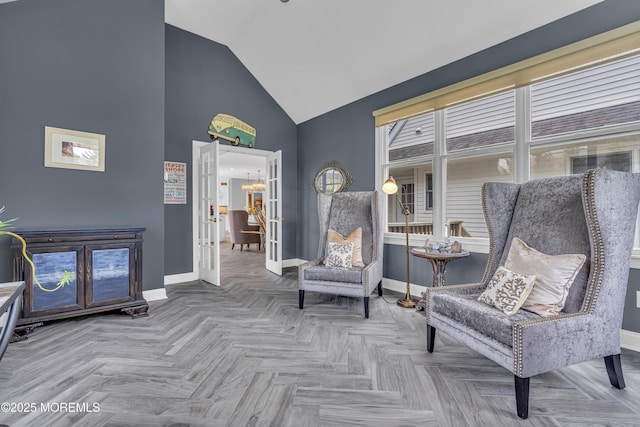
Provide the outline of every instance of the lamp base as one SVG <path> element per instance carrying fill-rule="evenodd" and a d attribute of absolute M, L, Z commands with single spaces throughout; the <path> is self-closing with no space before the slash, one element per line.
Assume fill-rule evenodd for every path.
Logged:
<path fill-rule="evenodd" d="M 405 308 L 411 308 L 415 307 L 416 303 L 412 300 L 410 299 L 406 299 L 406 296 L 405 298 L 397 300 L 397 304 Z"/>

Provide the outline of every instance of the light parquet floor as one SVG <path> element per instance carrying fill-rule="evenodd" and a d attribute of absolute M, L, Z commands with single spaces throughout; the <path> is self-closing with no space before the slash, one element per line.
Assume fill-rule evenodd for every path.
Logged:
<path fill-rule="evenodd" d="M 223 287 L 196 282 L 167 286 L 168 300 L 151 302 L 150 317 L 135 319 L 115 313 L 52 323 L 34 331 L 28 341 L 11 344 L 0 365 L 0 402 L 36 404 L 35 412 L 0 413 L 0 423 L 12 426 L 384 426 L 640 426 L 640 353 L 623 350 L 623 366 L 627 387 L 622 392 L 610 387 L 603 361 L 596 360 L 532 378 L 529 420 L 516 418 L 512 374 L 443 334 L 438 334 L 434 354 L 426 353 L 424 315 L 395 305 L 395 294 L 384 299 L 372 294 L 369 320 L 363 317 L 362 300 L 307 292 L 304 311 L 297 308 L 297 269 L 286 269 L 281 278 L 263 269 L 264 254 L 253 248 L 241 252 L 223 243 Z M 59 410 L 55 403 L 99 404 L 99 412 Z M 39 403 L 54 403 L 46 412 Z"/>

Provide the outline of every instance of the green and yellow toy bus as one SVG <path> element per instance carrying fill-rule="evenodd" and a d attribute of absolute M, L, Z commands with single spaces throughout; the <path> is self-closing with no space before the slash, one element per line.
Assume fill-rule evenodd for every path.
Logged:
<path fill-rule="evenodd" d="M 227 114 L 217 114 L 211 121 L 208 132 L 212 140 L 218 138 L 230 141 L 236 146 L 241 144 L 246 145 L 250 148 L 254 147 L 256 138 L 256 129 L 235 117 Z"/>

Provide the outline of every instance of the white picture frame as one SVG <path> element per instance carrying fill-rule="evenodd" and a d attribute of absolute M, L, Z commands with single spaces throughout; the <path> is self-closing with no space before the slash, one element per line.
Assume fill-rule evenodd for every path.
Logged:
<path fill-rule="evenodd" d="M 105 172 L 105 135 L 80 131 L 45 126 L 44 166 L 48 167 Z"/>

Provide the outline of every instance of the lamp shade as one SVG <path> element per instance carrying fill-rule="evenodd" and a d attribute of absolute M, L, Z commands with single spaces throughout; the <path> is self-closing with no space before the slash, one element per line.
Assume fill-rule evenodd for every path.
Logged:
<path fill-rule="evenodd" d="M 391 175 L 384 183 L 382 187 L 382 191 L 386 194 L 391 195 L 396 194 L 398 190 L 398 186 L 395 180 Z"/>

